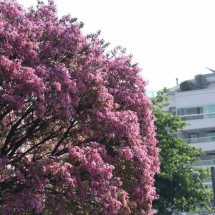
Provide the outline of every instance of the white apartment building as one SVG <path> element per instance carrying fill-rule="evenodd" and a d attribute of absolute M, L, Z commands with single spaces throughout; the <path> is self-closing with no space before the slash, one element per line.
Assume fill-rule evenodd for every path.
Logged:
<path fill-rule="evenodd" d="M 169 96 L 169 105 L 167 110 L 181 117 L 181 119 L 187 123 L 187 126 L 180 131 L 177 135 L 179 137 L 189 144 L 195 147 L 203 149 L 206 153 L 200 156 L 200 161 L 194 164 L 195 166 L 202 167 L 209 167 L 215 165 L 215 72 L 210 74 L 202 75 L 202 77 L 206 80 L 207 84 L 201 88 L 202 87 L 195 87 L 196 81 L 195 79 L 189 81 L 193 83 L 193 88 L 187 91 L 182 91 L 179 85 L 171 89 L 171 91 L 168 96 Z M 211 185 L 210 179 L 208 182 L 204 181 L 210 185 Z"/>

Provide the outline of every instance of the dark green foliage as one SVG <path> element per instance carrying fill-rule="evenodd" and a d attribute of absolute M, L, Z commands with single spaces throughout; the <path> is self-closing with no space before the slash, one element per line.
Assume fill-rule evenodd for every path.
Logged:
<path fill-rule="evenodd" d="M 158 215 L 167 215 L 172 214 L 173 210 L 184 211 L 194 211 L 201 207 L 205 207 L 207 204 L 207 199 L 198 180 L 191 173 L 193 170 L 199 172 L 200 178 L 204 178 L 208 177 L 208 172 L 203 169 L 195 169 L 191 166 L 193 162 L 197 160 L 199 155 L 201 151 L 190 146 L 175 136 L 175 132 L 184 127 L 185 123 L 181 121 L 179 117 L 174 115 L 171 113 L 164 112 L 162 108 L 168 105 L 168 99 L 164 96 L 167 91 L 165 88 L 163 91 L 158 92 L 157 97 L 153 98 L 154 108 L 153 106 L 153 111 L 157 119 L 156 123 L 157 131 L 157 138 L 159 142 L 158 146 L 159 146 L 161 150 L 160 155 L 160 159 L 161 165 L 160 174 L 156 176 L 155 180 L 155 184 L 159 198 L 158 200 L 154 201 L 154 208 L 158 210 Z"/>
<path fill-rule="evenodd" d="M 180 83 L 180 89 L 183 93 L 183 91 L 187 91 L 194 90 L 203 89 L 207 88 L 208 84 L 209 84 L 206 79 L 204 75 L 203 75 L 200 74 L 196 75 L 193 82 L 189 80 L 187 80 L 183 82 Z"/>
<path fill-rule="evenodd" d="M 180 87 L 181 91 L 189 91 L 193 89 L 193 85 L 192 81 L 187 80 L 185 81 L 180 83 Z"/>
<path fill-rule="evenodd" d="M 205 89 L 208 85 L 208 83 L 205 77 L 204 76 L 204 75 L 199 74 L 195 76 L 196 89 Z"/>

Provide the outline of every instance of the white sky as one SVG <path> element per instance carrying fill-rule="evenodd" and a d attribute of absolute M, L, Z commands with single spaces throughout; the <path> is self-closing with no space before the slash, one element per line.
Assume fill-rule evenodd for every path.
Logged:
<path fill-rule="evenodd" d="M 215 0 L 118 0 L 56 0 L 58 8 L 59 15 L 70 14 L 85 23 L 84 32 L 90 33 L 99 30 L 103 31 L 101 36 L 113 46 L 121 45 L 127 49 L 128 54 L 133 54 L 135 63 L 137 61 L 143 70 L 142 74 L 144 78 L 149 81 L 148 89 L 158 90 L 164 87 L 171 87 L 175 85 L 177 77 L 179 79 L 179 83 L 187 79 L 191 79 L 197 74 L 211 73 L 205 67 L 215 69 Z M 18 2 L 26 6 L 33 4 L 36 0 L 18 0 Z"/>

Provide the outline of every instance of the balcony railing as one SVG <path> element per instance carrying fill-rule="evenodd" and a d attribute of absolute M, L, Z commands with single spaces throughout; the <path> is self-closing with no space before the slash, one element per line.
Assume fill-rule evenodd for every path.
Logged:
<path fill-rule="evenodd" d="M 210 136 L 208 137 L 204 137 L 192 138 L 184 139 L 182 140 L 189 144 L 199 143 L 208 142 L 215 142 L 215 136 Z"/>
<path fill-rule="evenodd" d="M 215 112 L 210 112 L 212 113 L 203 113 L 199 114 L 185 115 L 180 115 L 181 119 L 181 120 L 185 121 L 190 120 L 205 119 L 211 118 L 215 118 Z"/>
<path fill-rule="evenodd" d="M 192 165 L 195 166 L 211 166 L 215 165 L 215 159 L 210 159 L 212 160 L 203 160 L 197 161 Z"/>

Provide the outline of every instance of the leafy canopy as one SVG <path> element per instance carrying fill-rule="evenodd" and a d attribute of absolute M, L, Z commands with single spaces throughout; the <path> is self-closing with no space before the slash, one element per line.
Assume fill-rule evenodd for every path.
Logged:
<path fill-rule="evenodd" d="M 133 65 L 130 58 L 123 54 L 120 48 L 116 48 L 109 56 L 105 51 L 108 45 L 95 34 L 84 36 L 81 31 L 83 24 L 68 16 L 58 18 L 54 2 L 50 0 L 47 5 L 39 2 L 36 8 L 24 9 L 14 0 L 0 0 L 0 7 L 0 214 L 6 215 L 33 214 L 124 214 L 150 214 L 152 202 L 156 197 L 154 185 L 154 175 L 159 171 L 158 151 L 154 128 L 154 118 L 150 109 L 151 103 L 145 95 L 145 82 L 139 75 L 140 69 L 137 65 Z"/>
<path fill-rule="evenodd" d="M 158 92 L 157 96 L 151 100 L 154 102 L 153 111 L 157 119 L 155 124 L 156 126 L 156 137 L 159 141 L 158 145 L 161 150 L 159 156 L 161 164 L 160 169 L 160 174 L 156 175 L 155 185 L 159 199 L 153 202 L 154 208 L 158 210 L 158 215 L 171 215 L 174 210 L 185 211 L 193 211 L 197 210 L 201 207 L 205 207 L 208 204 L 206 196 L 197 178 L 193 176 L 192 172 L 196 170 L 199 174 L 201 179 L 207 178 L 208 174 L 206 170 L 192 167 L 193 162 L 197 161 L 199 154 L 203 152 L 200 150 L 190 146 L 181 139 L 176 137 L 176 132 L 183 128 L 186 124 L 181 121 L 180 117 L 176 116 L 171 113 L 162 111 L 164 107 L 168 106 L 168 98 L 166 96 L 169 90 L 165 89 L 162 91 Z"/>

